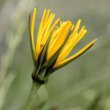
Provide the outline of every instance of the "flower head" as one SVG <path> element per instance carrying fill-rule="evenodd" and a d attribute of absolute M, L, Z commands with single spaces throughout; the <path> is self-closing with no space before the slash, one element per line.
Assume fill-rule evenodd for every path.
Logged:
<path fill-rule="evenodd" d="M 34 39 L 34 26 L 35 22 L 36 8 L 34 8 L 33 15 L 29 17 L 29 25 L 30 39 L 32 54 L 33 59 L 35 67 L 35 69 L 32 76 L 34 80 L 36 80 L 40 83 L 45 83 L 45 82 L 50 74 L 56 70 L 66 65 L 75 59 L 82 54 L 92 46 L 97 39 L 94 40 L 78 52 L 72 56 L 68 58 L 67 57 L 71 51 L 76 45 L 83 37 L 87 31 L 85 28 L 85 26 L 82 27 L 80 31 L 79 32 L 79 27 L 81 22 L 80 18 L 77 22 L 75 26 L 69 21 L 60 21 L 60 18 L 59 18 L 52 24 L 54 17 L 55 19 L 55 14 L 51 13 L 50 15 L 50 10 L 47 10 L 45 9 L 43 14 L 41 20 L 38 31 L 36 44 L 35 46 Z"/>

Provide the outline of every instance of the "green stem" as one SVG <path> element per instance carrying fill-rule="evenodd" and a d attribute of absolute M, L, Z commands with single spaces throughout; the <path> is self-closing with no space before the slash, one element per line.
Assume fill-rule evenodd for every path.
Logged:
<path fill-rule="evenodd" d="M 33 82 L 32 87 L 27 101 L 26 105 L 24 110 L 32 110 L 33 103 L 34 103 L 37 97 L 37 94 L 39 89 L 41 85 L 37 83 L 34 81 Z"/>

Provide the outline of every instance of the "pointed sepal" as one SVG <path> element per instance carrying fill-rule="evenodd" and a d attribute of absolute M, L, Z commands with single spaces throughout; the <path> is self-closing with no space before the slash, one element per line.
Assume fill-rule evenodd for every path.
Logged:
<path fill-rule="evenodd" d="M 36 57 L 34 45 L 33 40 L 31 34 L 31 13 L 28 20 L 29 33 L 30 39 L 31 51 L 34 64 L 36 61 Z"/>

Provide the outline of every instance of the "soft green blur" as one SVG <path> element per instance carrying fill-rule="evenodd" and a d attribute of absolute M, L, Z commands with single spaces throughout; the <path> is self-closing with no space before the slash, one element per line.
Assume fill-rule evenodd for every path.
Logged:
<path fill-rule="evenodd" d="M 85 53 L 79 58 L 70 64 L 54 73 L 50 77 L 48 82 L 45 86 L 43 86 L 39 92 L 39 98 L 36 102 L 35 106 L 35 110 L 110 110 L 110 67 L 109 69 L 110 61 L 110 11 L 110 0 L 0 0 L 0 83 L 0 110 L 21 110 L 24 105 L 29 94 L 32 82 L 31 78 L 31 74 L 33 70 L 33 64 L 32 60 L 29 40 L 28 23 L 28 17 L 30 13 L 32 13 L 34 6 L 37 10 L 36 17 L 36 25 L 35 30 L 36 28 L 35 34 L 37 37 L 37 32 L 41 17 L 44 9 L 49 9 L 56 14 L 56 19 L 60 17 L 62 21 L 66 20 L 70 20 L 75 25 L 77 21 L 80 17 L 82 20 L 81 26 L 85 25 L 86 30 L 87 28 L 87 33 L 84 38 L 80 41 L 71 53 L 71 55 L 78 51 L 95 38 L 98 38 L 98 41 L 94 44 L 92 48 Z"/>

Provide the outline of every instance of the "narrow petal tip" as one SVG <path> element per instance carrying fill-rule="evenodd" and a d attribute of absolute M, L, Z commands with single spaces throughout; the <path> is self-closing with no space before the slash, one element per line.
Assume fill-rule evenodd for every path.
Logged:
<path fill-rule="evenodd" d="M 98 39 L 96 38 L 90 43 L 94 44 Z"/>
<path fill-rule="evenodd" d="M 34 11 L 36 11 L 36 8 L 34 8 Z"/>
<path fill-rule="evenodd" d="M 78 19 L 78 22 L 81 23 L 81 19 Z"/>

